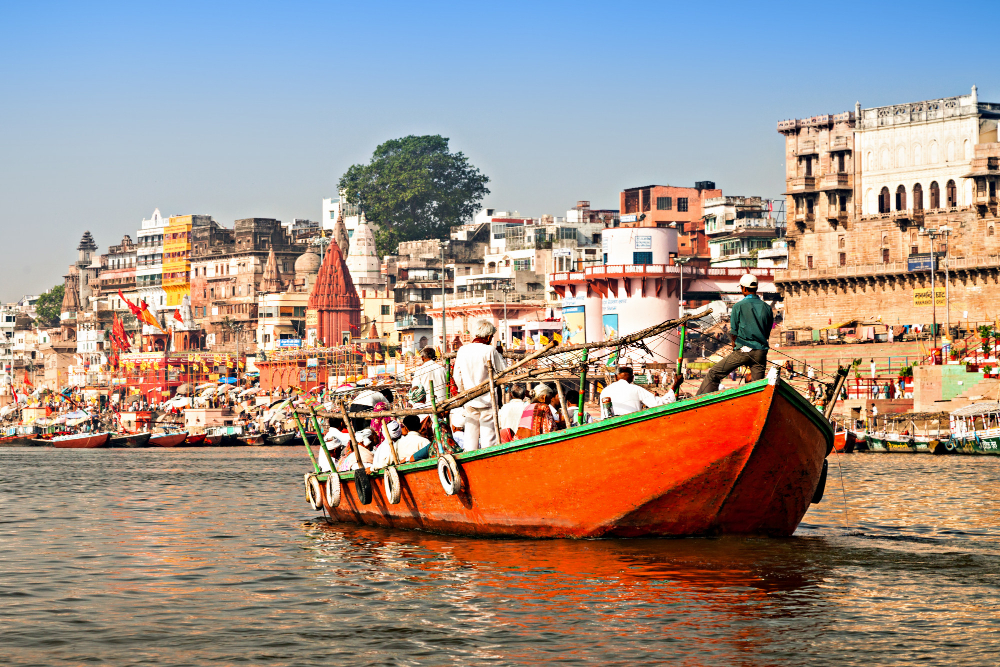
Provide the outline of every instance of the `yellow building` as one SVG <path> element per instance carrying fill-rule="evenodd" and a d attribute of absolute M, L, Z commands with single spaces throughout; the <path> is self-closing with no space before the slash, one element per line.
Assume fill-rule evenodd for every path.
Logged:
<path fill-rule="evenodd" d="M 164 230 L 162 273 L 162 287 L 166 294 L 166 306 L 180 306 L 184 296 L 190 294 L 190 263 L 192 227 L 212 224 L 211 216 L 201 215 L 185 215 L 183 216 L 172 216 Z"/>

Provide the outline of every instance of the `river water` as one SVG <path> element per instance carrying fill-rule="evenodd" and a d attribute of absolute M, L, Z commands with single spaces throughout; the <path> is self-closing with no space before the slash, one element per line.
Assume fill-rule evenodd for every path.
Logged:
<path fill-rule="evenodd" d="M 327 524 L 304 501 L 301 479 L 309 463 L 300 449 L 66 450 L 0 448 L 0 665 L 114 665 L 523 664 L 554 663 L 646 664 L 668 660 L 681 665 L 994 665 L 1000 663 L 1000 509 L 997 504 L 1000 458 L 855 453 L 832 459 L 826 498 L 810 510 L 794 538 L 571 541 L 481 540 Z"/>

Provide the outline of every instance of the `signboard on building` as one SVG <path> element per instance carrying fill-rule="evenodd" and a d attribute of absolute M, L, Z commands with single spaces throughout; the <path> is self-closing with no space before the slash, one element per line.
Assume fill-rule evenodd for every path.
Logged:
<path fill-rule="evenodd" d="M 923 288 L 913 290 L 913 307 L 931 307 L 931 288 Z M 937 306 L 946 306 L 946 291 L 945 287 L 937 287 L 935 290 L 935 301 Z"/>
<path fill-rule="evenodd" d="M 918 253 L 914 254 L 910 254 L 907 259 L 908 271 L 928 271 L 932 269 L 932 258 L 931 253 Z M 934 253 L 937 259 L 938 266 L 940 266 L 940 258 L 943 257 L 943 253 Z"/>
<path fill-rule="evenodd" d="M 277 340 L 277 346 L 280 348 L 294 348 L 301 347 L 302 340 L 297 338 L 285 338 Z"/>
<path fill-rule="evenodd" d="M 632 222 L 636 222 L 638 218 L 638 214 L 629 214 L 620 216 L 620 223 Z"/>
<path fill-rule="evenodd" d="M 553 250 L 553 257 L 572 257 L 572 248 L 559 248 Z"/>
<path fill-rule="evenodd" d="M 652 236 L 648 235 L 641 235 L 635 237 L 635 249 L 652 249 Z"/>
<path fill-rule="evenodd" d="M 305 323 L 306 327 L 314 328 L 318 327 L 318 311 L 312 309 L 306 310 L 306 316 Z"/>
<path fill-rule="evenodd" d="M 562 310 L 564 323 L 563 336 L 564 342 L 574 344 L 586 342 L 586 333 L 585 329 L 586 321 L 584 305 L 567 306 L 564 304 Z"/>
<path fill-rule="evenodd" d="M 318 367 L 318 358 L 308 358 L 307 361 L 307 365 L 306 363 L 307 368 L 314 367 Z"/>

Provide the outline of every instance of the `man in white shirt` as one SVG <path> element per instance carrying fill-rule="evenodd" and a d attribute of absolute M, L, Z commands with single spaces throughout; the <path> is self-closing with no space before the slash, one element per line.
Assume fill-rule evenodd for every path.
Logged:
<path fill-rule="evenodd" d="M 527 403 L 524 399 L 526 395 L 526 391 L 522 385 L 516 385 L 510 391 L 511 399 L 499 411 L 499 421 L 501 429 L 510 429 L 516 433 L 522 414 Z"/>
<path fill-rule="evenodd" d="M 419 434 L 419 430 L 421 425 L 421 421 L 419 417 L 415 415 L 408 415 L 402 419 L 402 436 L 395 443 L 397 454 L 401 462 L 408 462 L 412 461 L 412 457 L 419 451 L 430 445 L 430 441 Z"/>
<path fill-rule="evenodd" d="M 617 370 L 617 380 L 600 392 L 602 418 L 607 418 L 612 415 L 606 414 L 605 399 L 610 398 L 614 417 L 631 413 L 650 407 L 661 405 L 661 401 L 655 395 L 641 387 L 632 384 L 634 375 L 632 368 L 627 366 L 620 366 Z"/>
<path fill-rule="evenodd" d="M 474 341 L 461 347 L 456 354 L 454 366 L 454 377 L 457 387 L 460 392 L 470 389 L 488 380 L 490 364 L 495 375 L 506 368 L 505 360 L 490 343 L 497 328 L 490 322 L 482 320 L 476 325 Z M 482 395 L 464 404 L 466 417 L 465 436 L 465 446 L 467 450 L 490 447 L 498 443 L 497 435 L 492 416 L 492 397 L 488 391 Z"/>
<path fill-rule="evenodd" d="M 428 346 L 421 350 L 422 364 L 413 371 L 411 386 L 416 387 L 422 387 L 429 403 L 431 394 L 431 383 L 433 383 L 435 400 L 439 403 L 445 399 L 447 388 L 446 368 L 436 360 L 437 354 L 433 347 Z"/>

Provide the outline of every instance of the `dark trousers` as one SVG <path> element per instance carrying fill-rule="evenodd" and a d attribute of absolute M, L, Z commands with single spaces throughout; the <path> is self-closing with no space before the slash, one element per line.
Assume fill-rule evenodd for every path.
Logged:
<path fill-rule="evenodd" d="M 737 349 L 717 363 L 709 370 L 696 395 L 718 391 L 720 381 L 730 373 L 738 368 L 750 366 L 752 380 L 758 380 L 764 378 L 766 373 L 766 361 L 768 350 L 752 350 L 747 353 L 742 352 Z"/>

